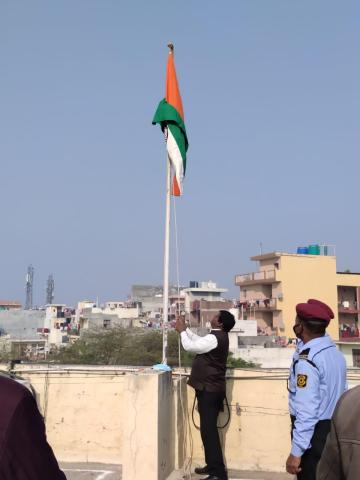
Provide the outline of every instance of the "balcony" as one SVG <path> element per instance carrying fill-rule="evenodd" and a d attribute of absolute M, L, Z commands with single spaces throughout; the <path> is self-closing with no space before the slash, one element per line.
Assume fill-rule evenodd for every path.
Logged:
<path fill-rule="evenodd" d="M 344 314 L 355 315 L 360 314 L 360 311 L 356 301 L 342 301 L 344 302 L 339 302 L 338 307 L 338 313 Z"/>
<path fill-rule="evenodd" d="M 254 300 L 238 302 L 237 305 L 241 313 L 242 310 L 247 311 L 270 311 L 279 310 L 277 303 L 277 299 L 275 298 L 268 298 L 270 299 Z"/>
<path fill-rule="evenodd" d="M 258 272 L 254 272 L 246 274 L 236 275 L 235 278 L 235 286 L 242 286 L 256 284 L 270 284 L 276 282 L 276 272 L 274 268 L 270 270 L 263 270 Z"/>
<path fill-rule="evenodd" d="M 340 341 L 351 342 L 360 342 L 359 333 L 359 332 L 356 328 L 355 331 L 345 330 L 340 330 L 339 333 L 339 339 Z"/>

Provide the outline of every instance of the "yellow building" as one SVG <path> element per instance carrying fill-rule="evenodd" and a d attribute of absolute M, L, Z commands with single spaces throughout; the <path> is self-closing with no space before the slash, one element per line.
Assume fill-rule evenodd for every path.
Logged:
<path fill-rule="evenodd" d="M 274 252 L 256 256 L 250 258 L 258 264 L 258 270 L 252 273 L 236 275 L 235 284 L 240 287 L 239 317 L 246 319 L 256 319 L 258 327 L 258 334 L 284 336 L 292 339 L 294 335 L 292 328 L 295 318 L 295 304 L 305 302 L 310 298 L 316 298 L 328 304 L 334 312 L 335 316 L 328 328 L 328 332 L 334 340 L 340 340 L 339 343 L 350 346 L 354 351 L 359 338 L 358 326 L 360 291 L 360 274 L 354 274 L 336 271 L 336 257 L 332 255 L 291 254 L 287 253 Z M 358 360 L 360 365 L 360 341 L 358 352 L 351 351 L 355 366 Z"/>
<path fill-rule="evenodd" d="M 339 332 L 339 337 L 338 346 L 345 356 L 348 366 L 360 367 L 360 349 L 359 332 L 360 296 L 360 273 L 353 273 L 339 272 L 337 275 L 337 288 L 338 310 Z"/>

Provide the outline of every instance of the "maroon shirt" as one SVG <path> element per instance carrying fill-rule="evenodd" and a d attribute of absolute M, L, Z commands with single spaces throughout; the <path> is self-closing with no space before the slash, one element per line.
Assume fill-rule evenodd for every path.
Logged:
<path fill-rule="evenodd" d="M 60 470 L 52 450 L 46 439 L 45 425 L 42 417 L 37 407 L 36 402 L 29 390 L 12 379 L 0 376 L 0 480 L 66 480 L 64 473 Z"/>

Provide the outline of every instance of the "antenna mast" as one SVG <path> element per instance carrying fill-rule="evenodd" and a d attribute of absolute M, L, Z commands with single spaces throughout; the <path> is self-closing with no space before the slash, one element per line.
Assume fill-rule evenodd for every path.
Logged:
<path fill-rule="evenodd" d="M 46 303 L 47 305 L 51 305 L 53 303 L 54 299 L 54 290 L 55 286 L 54 279 L 52 274 L 51 273 L 48 277 L 47 283 L 46 294 Z"/>
<path fill-rule="evenodd" d="M 33 285 L 34 273 L 34 269 L 32 265 L 29 265 L 26 276 L 26 295 L 25 310 L 31 310 L 33 307 Z"/>

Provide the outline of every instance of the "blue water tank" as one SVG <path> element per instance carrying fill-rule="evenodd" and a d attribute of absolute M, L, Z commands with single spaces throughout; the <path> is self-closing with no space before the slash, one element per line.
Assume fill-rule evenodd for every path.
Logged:
<path fill-rule="evenodd" d="M 297 250 L 297 254 L 306 254 L 310 253 L 308 251 L 308 247 L 298 247 Z"/>

